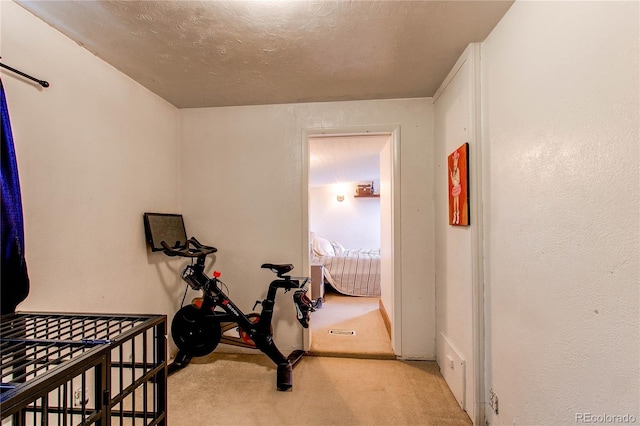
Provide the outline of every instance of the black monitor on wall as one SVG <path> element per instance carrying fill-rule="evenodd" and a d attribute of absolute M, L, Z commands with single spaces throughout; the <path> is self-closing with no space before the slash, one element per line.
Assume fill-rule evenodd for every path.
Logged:
<path fill-rule="evenodd" d="M 162 251 L 163 249 L 161 242 L 164 241 L 171 247 L 185 247 L 187 239 L 186 232 L 182 215 L 176 214 L 154 213 L 144 213 L 144 222 L 146 238 L 151 247 L 152 251 Z"/>

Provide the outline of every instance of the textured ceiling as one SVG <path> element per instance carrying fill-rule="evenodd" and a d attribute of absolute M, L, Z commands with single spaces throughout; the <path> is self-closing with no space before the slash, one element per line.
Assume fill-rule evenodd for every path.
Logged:
<path fill-rule="evenodd" d="M 179 108 L 421 97 L 432 96 L 467 45 L 484 40 L 511 5 L 512 1 L 160 1 L 18 1 L 17 3 L 147 88 Z"/>
<path fill-rule="evenodd" d="M 337 136 L 318 136 L 309 138 L 309 156 L 310 160 L 309 179 L 310 186 L 318 186 L 346 182 L 359 182 L 364 183 L 380 178 L 380 154 L 383 148 L 390 140 L 391 134 L 373 134 L 371 135 Z"/>

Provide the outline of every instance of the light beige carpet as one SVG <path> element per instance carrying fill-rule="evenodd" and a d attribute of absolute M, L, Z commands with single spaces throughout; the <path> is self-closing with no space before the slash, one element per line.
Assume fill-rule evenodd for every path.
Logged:
<path fill-rule="evenodd" d="M 312 355 L 386 359 L 395 359 L 395 355 L 392 349 L 389 336 L 379 309 L 379 298 L 371 297 L 355 297 L 340 295 L 329 290 L 325 295 L 325 300 L 322 307 L 311 314 L 311 346 L 310 351 Z M 349 334 L 350 330 L 356 334 Z M 331 329 L 335 333 L 330 333 Z"/>
<path fill-rule="evenodd" d="M 433 362 L 379 360 L 327 357 L 304 357 L 294 370 L 292 391 L 279 393 L 276 389 L 276 367 L 265 355 L 215 354 L 194 360 L 188 367 L 173 374 L 168 381 L 168 424 L 173 426 L 252 425 L 471 425 L 469 418 L 459 407 L 439 372 L 437 364 Z"/>

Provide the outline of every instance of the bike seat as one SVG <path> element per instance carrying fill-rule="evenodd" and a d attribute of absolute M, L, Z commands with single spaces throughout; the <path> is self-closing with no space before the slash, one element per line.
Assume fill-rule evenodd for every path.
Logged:
<path fill-rule="evenodd" d="M 266 263 L 261 266 L 261 268 L 268 269 L 269 269 L 275 273 L 276 273 L 278 277 L 282 277 L 282 275 L 287 273 L 289 272 L 294 268 L 292 264 L 274 264 Z"/>

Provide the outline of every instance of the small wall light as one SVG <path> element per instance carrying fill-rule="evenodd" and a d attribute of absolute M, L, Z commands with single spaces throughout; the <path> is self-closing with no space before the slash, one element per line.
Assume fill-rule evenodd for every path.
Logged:
<path fill-rule="evenodd" d="M 336 197 L 338 202 L 343 202 L 344 200 L 344 195 L 337 195 L 337 197 Z"/>

